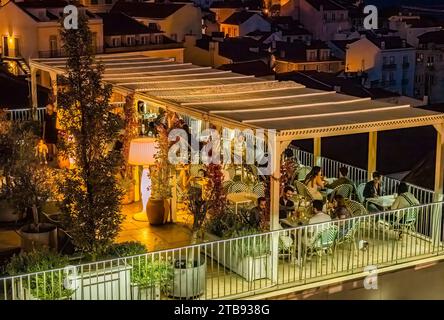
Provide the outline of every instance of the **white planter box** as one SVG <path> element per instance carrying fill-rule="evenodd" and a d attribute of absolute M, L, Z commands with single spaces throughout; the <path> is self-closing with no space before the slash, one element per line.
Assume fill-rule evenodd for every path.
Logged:
<path fill-rule="evenodd" d="M 223 245 L 206 246 L 206 254 L 210 257 L 233 272 L 241 276 L 248 281 L 253 281 L 266 278 L 271 279 L 271 254 L 262 255 L 253 257 L 249 256 L 242 257 L 236 254 L 235 245 L 233 242 L 224 242 L 226 243 Z M 211 241 L 223 240 L 220 237 L 206 232 L 206 238 Z"/>
<path fill-rule="evenodd" d="M 160 300 L 160 287 L 158 286 L 140 288 L 139 285 L 135 284 L 131 284 L 131 296 L 132 300 Z"/>
<path fill-rule="evenodd" d="M 197 297 L 203 294 L 206 286 L 206 263 L 202 257 L 201 262 L 203 263 L 199 266 L 183 268 L 178 268 L 174 267 L 172 283 L 168 291 L 168 295 L 172 297 L 179 298 L 184 298 L 188 299 Z"/>
<path fill-rule="evenodd" d="M 69 275 L 68 278 L 74 290 L 75 290 L 72 297 L 73 300 L 131 300 L 130 272 L 132 268 L 131 266 L 120 266 L 118 267 L 109 267 L 104 269 L 100 269 L 96 271 L 86 272 L 76 275 Z"/>

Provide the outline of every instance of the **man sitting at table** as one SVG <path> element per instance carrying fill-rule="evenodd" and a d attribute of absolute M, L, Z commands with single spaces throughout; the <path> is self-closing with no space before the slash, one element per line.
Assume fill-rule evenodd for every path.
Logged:
<path fill-rule="evenodd" d="M 325 222 L 329 222 L 332 220 L 330 216 L 323 212 L 323 208 L 324 204 L 322 200 L 314 200 L 312 204 L 313 206 L 313 216 L 309 220 L 309 225 L 317 224 L 308 228 L 307 229 L 307 234 L 306 241 L 303 237 L 303 243 L 307 244 L 311 244 L 313 241 L 315 236 L 320 232 L 328 228 L 330 224 Z"/>
<path fill-rule="evenodd" d="M 293 195 L 294 191 L 292 187 L 287 185 L 284 189 L 283 195 L 280 197 L 279 202 L 279 219 L 283 219 L 287 218 L 288 214 L 294 211 L 295 209 L 295 205 L 291 198 Z"/>
<path fill-rule="evenodd" d="M 381 208 L 380 208 L 376 205 L 372 203 L 367 203 L 367 199 L 370 198 L 376 198 L 383 195 L 381 184 L 381 175 L 377 172 L 372 173 L 373 180 L 367 182 L 363 191 L 364 202 L 367 207 L 368 211 L 375 212 L 381 211 Z"/>
<path fill-rule="evenodd" d="M 261 220 L 262 220 L 266 213 L 265 211 L 266 209 L 266 198 L 264 197 L 259 197 L 257 201 L 257 206 L 251 209 L 249 213 L 248 222 L 252 228 L 259 228 Z"/>

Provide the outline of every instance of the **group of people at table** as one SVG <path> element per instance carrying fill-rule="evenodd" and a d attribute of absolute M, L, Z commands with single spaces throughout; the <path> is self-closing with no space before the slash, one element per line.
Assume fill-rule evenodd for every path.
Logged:
<path fill-rule="evenodd" d="M 309 191 L 313 199 L 308 207 L 311 208 L 311 215 L 305 223 L 312 224 L 324 223 L 336 219 L 344 219 L 351 218 L 352 214 L 346 204 L 346 199 L 341 194 L 332 194 L 322 193 L 322 190 L 329 189 L 333 189 L 343 184 L 350 184 L 354 187 L 353 196 L 356 196 L 356 188 L 353 182 L 348 178 L 348 167 L 341 167 L 339 177 L 330 183 L 324 178 L 320 167 L 313 167 L 311 171 L 305 178 L 304 183 Z M 294 196 L 295 192 L 293 186 L 285 186 L 282 194 L 279 200 L 279 215 L 280 221 L 288 221 L 288 217 L 295 217 L 299 221 L 299 225 L 303 224 L 300 220 L 299 213 L 295 205 Z M 374 199 L 383 195 L 383 190 L 381 182 L 381 176 L 378 172 L 374 172 L 372 180 L 367 182 L 363 191 L 364 204 L 370 213 L 383 210 L 375 204 L 368 201 Z M 392 210 L 400 209 L 414 206 L 420 204 L 413 194 L 408 191 L 407 183 L 401 182 L 398 186 L 397 194 L 393 195 L 393 202 L 390 208 Z M 250 210 L 250 224 L 254 226 L 258 224 L 262 214 L 264 214 L 267 206 L 265 197 L 260 197 L 257 202 L 257 206 Z"/>

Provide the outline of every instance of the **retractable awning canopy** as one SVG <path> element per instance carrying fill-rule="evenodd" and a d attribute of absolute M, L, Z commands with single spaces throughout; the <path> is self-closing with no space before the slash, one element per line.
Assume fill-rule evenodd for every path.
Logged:
<path fill-rule="evenodd" d="M 180 63 L 168 58 L 156 58 L 135 54 L 119 54 L 99 55 L 95 58 L 105 66 L 104 81 L 124 92 L 131 93 L 171 110 L 234 128 L 260 128 L 277 130 L 279 140 L 287 140 L 368 132 L 438 124 L 444 122 L 444 114 L 416 108 L 406 105 L 398 105 L 340 94 L 333 91 L 325 91 L 310 89 L 291 81 L 278 82 L 195 65 L 188 63 Z M 61 74 L 65 72 L 66 58 L 36 59 L 31 61 L 31 67 Z"/>

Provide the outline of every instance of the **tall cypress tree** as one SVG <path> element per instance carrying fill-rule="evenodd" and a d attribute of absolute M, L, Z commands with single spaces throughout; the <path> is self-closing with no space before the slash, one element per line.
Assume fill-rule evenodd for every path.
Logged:
<path fill-rule="evenodd" d="M 120 202 L 122 193 L 117 184 L 116 175 L 119 164 L 122 160 L 121 153 L 113 148 L 122 124 L 117 116 L 111 112 L 112 108 L 109 103 L 112 92 L 112 86 L 102 83 L 103 65 L 95 61 L 92 44 L 92 34 L 88 26 L 88 21 L 85 15 L 79 13 L 78 29 L 65 30 L 62 25 L 61 37 L 64 44 L 63 48 L 68 56 L 65 76 L 60 79 L 58 89 L 58 102 L 61 126 L 65 132 L 65 137 L 61 145 L 61 151 L 67 156 L 74 159 L 75 164 L 74 168 L 65 172 L 65 178 L 60 183 L 60 190 L 63 195 L 61 210 L 65 213 L 67 227 L 74 239 L 74 244 L 80 251 L 88 253 L 95 257 L 103 253 L 113 242 L 119 231 L 123 217 L 120 212 Z"/>

